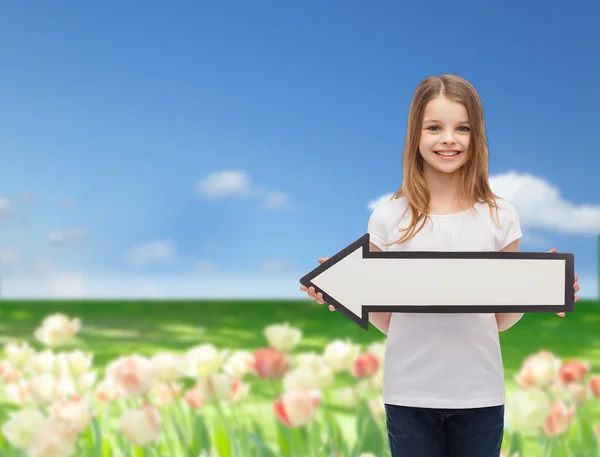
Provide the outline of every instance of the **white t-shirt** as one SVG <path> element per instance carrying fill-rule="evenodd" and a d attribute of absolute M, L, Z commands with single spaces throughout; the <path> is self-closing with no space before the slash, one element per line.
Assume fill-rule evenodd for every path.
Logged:
<path fill-rule="evenodd" d="M 387 339 L 384 369 L 383 399 L 386 404 L 434 408 L 469 408 L 502 405 L 505 400 L 504 372 L 497 324 L 494 313 L 392 313 Z M 431 215 L 422 230 L 408 242 L 388 246 L 384 245 L 399 239 L 405 233 L 398 230 L 408 227 L 411 217 L 407 199 L 403 197 L 383 203 L 373 211 L 368 226 L 371 241 L 385 251 L 498 251 L 522 236 L 518 216 L 513 206 L 505 200 L 498 199 L 500 228 L 496 219 L 496 209 L 492 210 L 493 220 L 487 203 L 477 203 L 473 209 L 450 215 Z"/>

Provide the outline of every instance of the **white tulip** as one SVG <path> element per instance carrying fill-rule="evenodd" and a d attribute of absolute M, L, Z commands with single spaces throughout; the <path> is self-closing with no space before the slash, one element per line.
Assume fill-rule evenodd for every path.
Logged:
<path fill-rule="evenodd" d="M 544 423 L 549 413 L 551 404 L 549 397 L 541 388 L 531 388 L 530 389 L 522 390 L 512 393 L 510 398 L 506 406 L 506 423 L 507 427 L 526 435 L 537 434 L 540 428 Z"/>
<path fill-rule="evenodd" d="M 70 457 L 75 455 L 75 438 L 76 434 L 75 430 L 63 421 L 56 419 L 50 419 L 38 429 L 34 437 L 31 445 L 27 450 L 27 457 Z"/>
<path fill-rule="evenodd" d="M 28 379 L 26 382 L 26 387 L 29 399 L 31 399 L 36 406 L 41 407 L 47 406 L 56 400 L 58 396 L 58 383 L 57 379 L 48 373 L 45 373 L 37 377 Z"/>
<path fill-rule="evenodd" d="M 181 379 L 184 374 L 183 359 L 180 357 L 167 352 L 163 352 L 155 355 L 152 359 L 153 370 L 157 381 L 164 383 L 172 383 Z"/>
<path fill-rule="evenodd" d="M 37 340 L 48 346 L 52 347 L 61 346 L 72 340 L 74 336 L 79 330 L 81 326 L 81 322 L 79 318 L 73 319 L 69 319 L 69 317 L 63 314 L 54 314 L 45 318 L 39 328 L 34 331 L 34 335 Z"/>
<path fill-rule="evenodd" d="M 76 350 L 65 354 L 65 364 L 68 369 L 69 374 L 73 376 L 79 376 L 84 374 L 91 368 L 93 360 L 93 353 L 85 353 L 79 350 Z"/>
<path fill-rule="evenodd" d="M 199 379 L 210 376 L 218 372 L 221 368 L 223 364 L 224 353 L 220 351 L 213 345 L 208 343 L 196 346 L 187 351 L 185 355 L 185 363 L 187 368 L 187 372 L 189 376 Z"/>
<path fill-rule="evenodd" d="M 329 343 L 325 348 L 323 357 L 328 366 L 336 373 L 350 369 L 352 365 L 360 353 L 360 347 L 357 345 L 352 343 L 348 340 L 345 341 L 341 340 L 336 340 Z"/>
<path fill-rule="evenodd" d="M 67 400 L 61 400 L 56 402 L 51 406 L 50 411 L 51 418 L 63 421 L 76 431 L 78 433 L 84 430 L 89 424 L 92 418 L 92 413 L 89 406 L 86 401 L 78 398 Z"/>
<path fill-rule="evenodd" d="M 22 344 L 9 343 L 5 345 L 5 352 L 7 360 L 11 363 L 12 367 L 17 370 L 22 370 L 26 365 L 30 358 L 35 354 L 35 350 L 31 348 L 27 342 L 20 343 Z"/>
<path fill-rule="evenodd" d="M 129 441 L 135 445 L 143 447 L 151 443 L 157 439 L 161 429 L 161 417 L 157 408 L 152 405 L 144 405 L 140 410 L 127 410 L 122 416 L 118 424 L 118 429 Z"/>
<path fill-rule="evenodd" d="M 302 333 L 299 329 L 292 327 L 286 322 L 284 324 L 272 325 L 265 328 L 264 334 L 270 346 L 275 348 L 282 352 L 289 352 L 297 346 L 302 337 Z"/>
<path fill-rule="evenodd" d="M 26 408 L 11 414 L 9 419 L 2 427 L 3 434 L 12 445 L 20 449 L 25 450 L 30 446 L 37 431 L 45 423 L 46 419 L 42 413 L 38 410 L 33 408 Z"/>
<path fill-rule="evenodd" d="M 247 374 L 252 372 L 253 370 L 252 366 L 254 361 L 254 356 L 251 352 L 243 350 L 237 350 L 230 355 L 223 367 L 224 372 L 234 377 L 240 378 Z"/>

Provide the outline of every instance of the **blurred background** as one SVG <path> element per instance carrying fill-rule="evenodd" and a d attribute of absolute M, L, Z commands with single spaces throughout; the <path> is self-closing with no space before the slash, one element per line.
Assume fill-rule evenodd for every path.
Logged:
<path fill-rule="evenodd" d="M 579 428 L 567 428 L 584 455 L 595 455 L 594 425 L 600 421 L 594 378 L 600 371 L 599 308 L 600 160 L 597 150 L 599 39 L 595 27 L 600 8 L 597 2 L 493 3 L 299 2 L 258 2 L 93 2 L 1 2 L 0 9 L 0 334 L 5 345 L 3 420 L 31 403 L 49 418 L 55 397 L 40 397 L 31 385 L 41 373 L 74 375 L 71 363 L 78 363 L 81 375 L 95 369 L 98 377 L 77 391 L 99 402 L 97 388 L 110 362 L 138 353 L 143 359 L 126 359 L 113 377 L 131 407 L 154 387 L 176 382 L 181 416 L 167 408 L 159 416 L 131 416 L 120 429 L 129 441 L 104 431 L 104 417 L 121 417 L 122 411 L 98 402 L 95 419 L 72 436 L 65 432 L 64 455 L 124 455 L 152 448 L 159 455 L 235 455 L 236 449 L 185 441 L 205 417 L 207 433 L 218 443 L 228 437 L 239 443 L 238 455 L 323 455 L 321 445 L 339 453 L 344 440 L 317 442 L 315 435 L 335 437 L 335 420 L 323 416 L 318 429 L 288 427 L 283 412 L 293 401 L 274 403 L 286 391 L 284 375 L 307 364 L 324 376 L 322 384 L 312 386 L 335 417 L 353 442 L 364 442 L 370 426 L 378 427 L 380 440 L 342 451 L 349 455 L 386 452 L 383 420 L 377 403 L 384 337 L 374 327 L 365 332 L 341 315 L 309 301 L 299 289 L 299 278 L 366 232 L 370 211 L 402 184 L 401 156 L 409 104 L 418 83 L 427 76 L 454 73 L 473 83 L 483 100 L 490 153 L 490 180 L 494 193 L 510 200 L 518 210 L 524 235 L 520 250 L 544 252 L 553 248 L 574 254 L 582 300 L 565 320 L 551 314 L 529 315 L 501 336 L 509 393 L 524 388 L 515 378 L 527 357 L 546 349 L 560 359 L 548 361 L 549 373 L 584 385 L 591 402 L 576 402 Z M 245 367 L 251 403 L 270 418 L 264 438 L 229 425 L 219 428 L 211 420 L 221 409 L 201 409 L 192 398 L 210 398 L 202 376 L 226 370 L 225 391 L 237 390 L 238 362 Z M 372 423 L 362 424 L 360 404 L 346 387 L 370 382 Z M 18 419 L 4 432 L 0 447 L 9 456 L 20 436 Z M 519 457 L 539 455 L 547 444 L 530 435 Z M 506 453 L 519 449 L 521 424 L 507 432 Z M 171 374 L 143 384 L 146 362 Z M 578 360 L 575 378 L 563 376 L 567 360 Z M 122 385 L 130 374 L 142 384 L 133 392 Z M 155 418 L 162 417 L 169 437 L 158 435 Z M 34 453 L 35 438 L 21 441 L 23 452 Z M 93 354 L 93 360 L 65 355 L 62 350 Z M 533 411 L 549 418 L 553 396 L 546 407 Z M 303 432 L 313 436 L 310 449 L 302 447 Z M 531 433 L 546 436 L 540 421 Z M 260 368 L 280 366 L 271 377 Z M 323 356 L 308 363 L 303 352 Z M 562 431 L 552 443 L 569 442 Z M 154 360 L 163 351 L 176 359 Z M 126 424 L 147 423 L 142 431 Z M 247 355 L 232 359 L 234 350 Z M 330 385 L 326 373 L 337 375 Z"/>

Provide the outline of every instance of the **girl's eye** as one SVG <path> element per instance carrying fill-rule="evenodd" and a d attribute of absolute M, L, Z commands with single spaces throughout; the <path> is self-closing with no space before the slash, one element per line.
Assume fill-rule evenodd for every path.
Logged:
<path fill-rule="evenodd" d="M 459 126 L 459 130 L 461 129 L 465 129 L 460 131 L 466 132 L 470 131 L 470 128 L 465 126 L 461 126 L 460 128 Z M 434 129 L 440 129 L 440 127 L 438 126 L 431 126 L 426 129 L 432 131 L 438 131 L 436 130 L 431 130 Z"/>

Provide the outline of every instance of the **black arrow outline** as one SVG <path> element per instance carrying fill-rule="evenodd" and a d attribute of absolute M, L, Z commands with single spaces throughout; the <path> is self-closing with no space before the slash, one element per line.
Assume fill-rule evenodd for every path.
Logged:
<path fill-rule="evenodd" d="M 369 232 L 331 257 L 300 279 L 300 283 L 307 288 L 314 287 L 317 293 L 322 293 L 325 302 L 332 305 L 343 314 L 365 330 L 369 329 L 369 312 L 398 312 L 431 313 L 439 312 L 446 313 L 488 313 L 539 312 L 573 312 L 574 308 L 574 255 L 570 253 L 500 252 L 483 252 L 397 251 L 389 252 L 369 251 L 370 236 Z M 356 315 L 333 297 L 312 283 L 313 279 L 355 251 L 362 247 L 362 258 L 411 259 L 431 258 L 444 259 L 505 259 L 564 260 L 566 264 L 565 273 L 565 305 L 540 305 L 472 306 L 450 305 L 446 306 L 432 305 L 415 305 L 411 306 L 393 305 L 361 305 L 362 317 Z"/>

